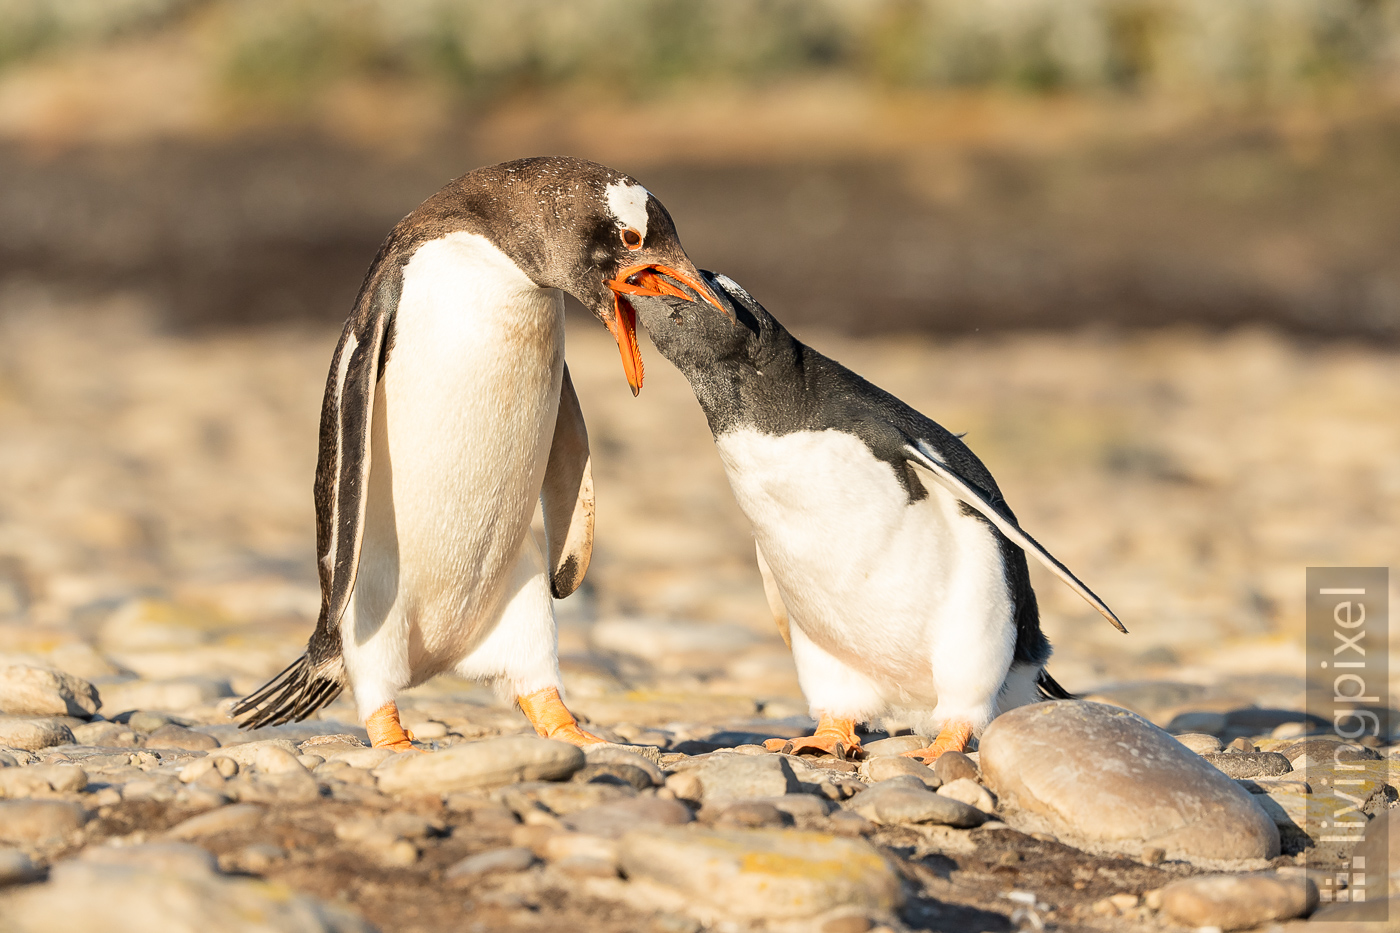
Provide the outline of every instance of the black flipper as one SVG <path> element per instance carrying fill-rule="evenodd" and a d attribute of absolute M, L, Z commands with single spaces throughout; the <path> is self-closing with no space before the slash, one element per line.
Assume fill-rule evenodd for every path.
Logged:
<path fill-rule="evenodd" d="M 389 257 L 392 239 L 383 248 L 373 264 L 340 339 L 330 368 L 321 415 L 319 456 L 314 487 L 317 522 L 318 569 L 322 598 L 317 626 L 302 657 L 231 709 L 234 717 L 250 714 L 240 725 L 245 729 L 302 720 L 335 699 L 346 684 L 340 625 L 354 587 L 363 534 L 369 472 L 371 427 L 376 389 L 391 344 L 393 317 L 402 289 L 401 264 Z"/>
<path fill-rule="evenodd" d="M 979 512 L 1010 540 L 1035 557 L 1097 610 L 1120 631 L 1126 634 L 1127 630 L 1111 609 L 1066 567 L 1019 527 L 1017 523 L 994 506 L 983 491 L 952 470 L 929 442 L 919 439 L 912 442 L 905 450 L 909 463 L 927 474 L 959 499 Z"/>

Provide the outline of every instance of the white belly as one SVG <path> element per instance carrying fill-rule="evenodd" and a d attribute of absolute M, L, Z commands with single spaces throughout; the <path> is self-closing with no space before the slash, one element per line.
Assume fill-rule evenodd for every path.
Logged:
<path fill-rule="evenodd" d="M 874 458 L 862 440 L 841 431 L 809 431 L 776 436 L 745 430 L 724 434 L 715 440 L 739 505 L 750 520 L 794 626 L 825 651 L 871 679 L 892 705 L 935 705 L 938 694 L 933 658 L 967 652 L 982 661 L 989 646 L 1008 663 L 1015 630 L 998 542 L 985 523 L 962 513 L 957 500 L 940 488 L 930 489 L 926 499 L 910 503 L 891 466 Z"/>
<path fill-rule="evenodd" d="M 393 347 L 375 398 L 366 525 L 353 605 L 354 641 L 362 646 L 382 633 L 399 642 L 414 684 L 453 665 L 490 633 L 538 497 L 555 422 L 564 356 L 563 296 L 555 289 L 539 289 L 483 237 L 457 232 L 419 248 L 405 269 L 403 293 L 395 316 Z"/>

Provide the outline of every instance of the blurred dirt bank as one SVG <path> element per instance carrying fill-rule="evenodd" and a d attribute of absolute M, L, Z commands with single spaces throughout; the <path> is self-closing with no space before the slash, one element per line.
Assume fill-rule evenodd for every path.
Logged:
<path fill-rule="evenodd" d="M 117 287 L 148 293 L 165 322 L 182 327 L 341 319 L 382 236 L 397 219 L 450 178 L 479 164 L 530 154 L 567 151 L 630 170 L 662 198 L 699 265 L 727 271 L 764 296 L 785 319 L 853 334 L 918 330 L 961 332 L 1029 327 L 1265 324 L 1308 336 L 1394 339 L 1400 332 L 1400 276 L 1395 261 L 1400 213 L 1400 115 L 1372 111 L 1364 119 L 1226 120 L 1191 121 L 1190 127 L 1113 129 L 1112 113 L 1066 102 L 1057 131 L 1054 112 L 1038 116 L 1047 139 L 1033 125 L 1004 138 L 996 124 L 1013 119 L 1015 106 L 984 102 L 924 104 L 908 116 L 932 127 L 904 140 L 852 145 L 829 125 L 806 141 L 746 144 L 742 133 L 711 145 L 664 133 L 668 152 L 634 126 L 610 140 L 541 111 L 522 125 L 503 125 L 507 113 L 434 140 L 412 157 L 398 157 L 309 130 L 284 128 L 226 140 L 166 139 L 110 147 L 79 144 L 49 150 L 26 141 L 0 144 L 0 275 L 101 292 Z M 716 116 L 703 129 L 722 135 L 734 132 Z M 642 112 L 639 125 L 655 125 L 659 114 Z"/>

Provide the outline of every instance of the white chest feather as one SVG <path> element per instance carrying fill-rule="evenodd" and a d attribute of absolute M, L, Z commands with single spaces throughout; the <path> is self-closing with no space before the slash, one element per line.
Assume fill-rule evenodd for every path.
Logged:
<path fill-rule="evenodd" d="M 558 290 L 537 288 L 509 259 L 479 235 L 455 233 L 421 246 L 404 269 L 403 290 L 394 321 L 394 342 L 374 403 L 369 498 L 356 599 L 371 616 L 400 613 L 430 654 L 472 636 L 472 622 L 490 616 L 528 525 L 540 488 L 556 415 L 564 354 L 563 300 Z"/>
<path fill-rule="evenodd" d="M 1011 608 L 998 541 L 984 522 L 963 513 L 956 499 L 940 488 L 928 489 L 928 496 L 912 503 L 890 464 L 876 459 L 860 438 L 839 431 L 808 431 L 776 436 L 743 429 L 715 439 L 739 506 L 750 520 L 794 625 L 826 650 L 847 660 L 864 672 L 918 693 L 928 686 L 928 653 L 950 628 L 960 627 L 1001 639 L 1009 631 Z"/>

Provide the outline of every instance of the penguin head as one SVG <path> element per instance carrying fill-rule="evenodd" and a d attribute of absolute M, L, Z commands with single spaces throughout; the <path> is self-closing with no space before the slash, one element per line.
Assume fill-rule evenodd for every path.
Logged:
<path fill-rule="evenodd" d="M 542 157 L 504 163 L 471 173 L 461 181 L 482 214 L 491 218 L 491 236 L 538 286 L 558 288 L 574 296 L 606 326 L 619 344 L 624 371 L 635 396 L 641 388 L 644 372 L 635 332 L 636 316 L 630 297 L 672 295 L 705 301 L 724 309 L 682 248 L 671 217 L 662 204 L 634 178 L 596 163 L 565 157 Z"/>
<path fill-rule="evenodd" d="M 656 349 L 685 372 L 710 370 L 724 360 L 745 359 L 753 355 L 763 332 L 763 319 L 769 319 L 767 313 L 741 286 L 725 275 L 702 270 L 699 277 L 710 293 L 718 298 L 717 307 L 712 307 L 696 294 L 680 295 L 675 291 L 639 298 L 634 301 L 638 320 L 645 327 Z"/>

